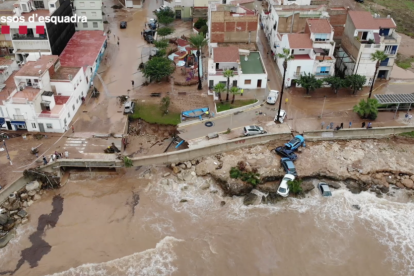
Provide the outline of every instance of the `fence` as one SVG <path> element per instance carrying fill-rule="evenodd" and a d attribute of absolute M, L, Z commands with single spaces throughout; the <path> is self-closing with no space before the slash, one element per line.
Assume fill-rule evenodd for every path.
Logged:
<path fill-rule="evenodd" d="M 356 129 L 352 128 L 348 129 L 342 129 L 338 131 L 329 130 L 311 131 L 305 131 L 303 134 L 305 139 L 310 140 L 326 140 L 349 139 L 355 139 L 378 138 L 383 138 L 392 135 L 408 132 L 414 131 L 414 127 L 397 126 L 395 127 L 377 127 L 370 129 L 360 128 L 362 129 Z"/>

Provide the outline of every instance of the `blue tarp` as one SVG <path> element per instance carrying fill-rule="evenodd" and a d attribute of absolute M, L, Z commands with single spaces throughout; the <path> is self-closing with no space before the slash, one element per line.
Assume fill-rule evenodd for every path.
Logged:
<path fill-rule="evenodd" d="M 24 125 L 27 123 L 24 121 L 11 121 L 11 124 L 14 125 Z"/>
<path fill-rule="evenodd" d="M 0 126 L 1 126 L 5 123 L 5 119 L 4 118 L 0 118 Z"/>

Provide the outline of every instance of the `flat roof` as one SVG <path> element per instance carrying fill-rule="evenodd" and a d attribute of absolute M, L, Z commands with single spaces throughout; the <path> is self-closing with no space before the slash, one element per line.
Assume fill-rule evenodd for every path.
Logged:
<path fill-rule="evenodd" d="M 0 57 L 0 66 L 8 66 L 10 65 L 15 61 L 10 58 Z"/>
<path fill-rule="evenodd" d="M 0 2 L 0 9 L 2 13 L 5 9 L 6 11 L 8 10 L 12 11 L 14 8 L 14 3 L 15 5 L 16 1 L 11 1 L 8 0 Z"/>
<path fill-rule="evenodd" d="M 60 58 L 56 55 L 43 55 L 36 61 L 30 61 L 25 64 L 24 65 L 16 74 L 16 77 L 27 76 L 39 77 L 42 74 L 51 67 L 54 66 L 55 62 Z M 41 71 L 40 75 L 39 71 Z"/>
<path fill-rule="evenodd" d="M 38 17 L 42 16 L 43 17 L 51 15 L 49 10 L 47 9 L 37 9 L 36 11 L 26 12 L 22 13 L 21 16 L 23 16 L 25 19 L 25 21 L 29 21 L 29 17 L 33 15 L 34 15 L 35 22 L 41 22 L 39 21 L 38 21 Z"/>
<path fill-rule="evenodd" d="M 35 97 L 39 94 L 41 90 L 39 89 L 31 88 L 27 87 L 21 91 L 17 91 L 13 96 L 12 98 L 15 99 L 25 99 L 29 101 L 33 101 Z"/>
<path fill-rule="evenodd" d="M 356 29 L 364 29 L 362 30 L 370 29 L 377 30 L 381 28 L 396 28 L 396 26 L 392 18 L 374 18 L 370 12 L 366 11 L 349 11 L 348 14 L 352 21 Z"/>
<path fill-rule="evenodd" d="M 70 81 L 69 75 L 71 75 L 73 77 L 78 73 L 81 68 L 82 67 L 70 67 L 60 66 L 56 72 L 51 76 L 51 80 L 66 80 Z"/>
<path fill-rule="evenodd" d="M 309 34 L 303 33 L 305 34 L 287 34 L 289 43 L 289 47 L 292 49 L 313 49 L 313 44 Z"/>
<path fill-rule="evenodd" d="M 390 104 L 409 103 L 414 103 L 414 94 L 382 94 L 380 95 L 374 95 L 377 100 L 378 100 L 379 104 Z"/>
<path fill-rule="evenodd" d="M 85 71 L 88 66 L 92 66 L 96 60 L 107 38 L 102 31 L 77 31 L 72 37 L 61 54 L 60 59 L 61 65 L 67 67 L 83 67 Z"/>
<path fill-rule="evenodd" d="M 213 54 L 214 62 L 218 63 L 223 62 L 237 62 L 239 59 L 239 48 L 234 46 L 230 46 L 228 47 L 217 47 L 213 48 Z"/>
<path fill-rule="evenodd" d="M 245 74 L 264 74 L 265 72 L 263 65 L 261 61 L 260 54 L 259 52 L 250 52 L 250 53 L 247 57 L 247 61 L 245 60 L 245 56 L 240 55 L 240 61 L 242 69 L 242 73 Z"/>

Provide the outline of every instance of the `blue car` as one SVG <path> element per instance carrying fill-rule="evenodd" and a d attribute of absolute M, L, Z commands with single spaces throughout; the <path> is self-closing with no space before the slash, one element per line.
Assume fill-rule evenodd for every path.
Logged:
<path fill-rule="evenodd" d="M 286 157 L 292 161 L 295 161 L 297 159 L 297 155 L 291 150 L 287 149 L 284 147 L 280 146 L 275 149 L 275 152 L 279 155 L 283 157 Z"/>
<path fill-rule="evenodd" d="M 297 176 L 297 174 L 295 166 L 293 162 L 290 158 L 286 157 L 282 157 L 281 160 L 281 164 L 284 169 L 286 173 L 286 174 L 290 174 L 296 176 Z"/>
<path fill-rule="evenodd" d="M 292 151 L 295 151 L 301 146 L 305 147 L 305 139 L 300 135 L 296 135 L 292 140 L 285 144 L 285 148 Z"/>

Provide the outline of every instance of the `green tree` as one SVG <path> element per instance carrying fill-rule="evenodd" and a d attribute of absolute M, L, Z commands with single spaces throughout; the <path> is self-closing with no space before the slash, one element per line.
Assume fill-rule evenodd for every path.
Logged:
<path fill-rule="evenodd" d="M 296 83 L 300 85 L 304 88 L 306 89 L 306 94 L 309 94 L 310 91 L 313 91 L 317 89 L 322 87 L 323 83 L 323 80 L 319 79 L 316 78 L 315 75 L 308 73 L 307 74 L 301 75 L 300 76 Z"/>
<path fill-rule="evenodd" d="M 376 52 L 371 54 L 371 59 L 372 61 L 376 61 L 376 67 L 374 75 L 372 80 L 369 94 L 368 99 L 370 99 L 372 94 L 372 92 L 377 75 L 378 69 L 380 65 L 380 63 L 388 58 L 388 56 L 382 51 L 377 50 Z"/>
<path fill-rule="evenodd" d="M 158 17 L 158 21 L 159 23 L 164 25 L 167 26 L 172 23 L 175 19 L 173 17 L 165 16 L 158 16 L 157 19 Z"/>
<path fill-rule="evenodd" d="M 282 102 L 284 89 L 286 72 L 287 68 L 288 62 L 289 61 L 294 59 L 294 56 L 290 54 L 290 49 L 283 48 L 283 49 L 282 53 L 279 53 L 277 54 L 278 58 L 283 59 L 283 66 L 284 70 L 283 73 L 282 86 L 281 93 L 279 101 L 279 106 L 277 116 L 277 121 L 281 122 L 279 120 L 281 108 L 281 104 Z"/>
<path fill-rule="evenodd" d="M 164 38 L 164 37 L 169 35 L 173 33 L 174 31 L 174 29 L 169 27 L 162 27 L 157 30 L 158 35 Z"/>
<path fill-rule="evenodd" d="M 368 99 L 366 100 L 362 99 L 358 104 L 353 107 L 353 111 L 357 113 L 361 118 L 375 120 L 377 117 L 379 104 L 377 99 Z"/>
<path fill-rule="evenodd" d="M 168 114 L 168 110 L 170 105 L 170 97 L 166 96 L 168 97 L 163 97 L 161 101 L 161 105 L 160 108 L 163 114 L 163 115 Z"/>
<path fill-rule="evenodd" d="M 172 9 L 168 8 L 164 9 L 160 9 L 159 11 L 154 11 L 154 13 L 157 17 L 159 23 L 167 25 L 174 21 L 175 15 L 174 11 Z M 170 23 L 166 23 L 160 21 L 165 20 Z M 169 18 L 168 20 L 163 18 Z M 169 22 L 170 21 L 172 22 Z"/>
<path fill-rule="evenodd" d="M 288 181 L 288 183 L 289 191 L 296 195 L 301 194 L 302 192 L 302 185 L 301 187 L 302 181 L 300 180 L 296 179 L 292 181 Z"/>
<path fill-rule="evenodd" d="M 237 87 L 231 87 L 230 92 L 232 95 L 233 95 L 231 104 L 233 104 L 235 100 L 235 96 L 241 93 L 240 92 L 241 89 Z"/>
<path fill-rule="evenodd" d="M 165 49 L 167 48 L 169 44 L 168 40 L 164 39 L 157 41 L 154 42 L 154 46 L 159 49 Z"/>
<path fill-rule="evenodd" d="M 344 87 L 345 87 L 345 80 L 340 78 L 340 77 L 335 76 L 331 76 L 324 79 L 322 80 L 325 82 L 330 85 L 330 86 L 336 95 L 338 91 L 338 90 Z"/>
<path fill-rule="evenodd" d="M 223 74 L 224 77 L 227 78 L 227 89 L 226 102 L 230 101 L 229 100 L 230 81 L 230 78 L 234 77 L 234 72 L 235 71 L 231 70 L 228 69 L 224 71 Z"/>
<path fill-rule="evenodd" d="M 200 29 L 202 27 L 207 25 L 207 19 L 199 18 L 194 25 L 194 26 L 196 29 Z"/>
<path fill-rule="evenodd" d="M 206 37 L 206 35 L 208 32 L 208 27 L 209 26 L 205 25 L 200 28 L 200 32 L 204 34 L 204 37 Z"/>
<path fill-rule="evenodd" d="M 353 94 L 355 94 L 357 90 L 361 90 L 366 82 L 366 78 L 367 77 L 356 74 L 352 74 L 354 75 L 350 75 L 346 76 L 345 81 L 345 86 L 353 90 Z"/>
<path fill-rule="evenodd" d="M 145 77 L 150 79 L 150 82 L 154 80 L 158 82 L 165 78 L 169 76 L 174 72 L 175 68 L 175 67 L 172 62 L 172 61 L 165 57 L 154 57 L 146 63 L 143 69 L 141 69 L 142 72 Z"/>
<path fill-rule="evenodd" d="M 221 103 L 223 103 L 221 96 L 222 95 L 220 94 L 224 92 L 226 88 L 225 89 L 225 84 L 221 83 L 218 83 L 218 84 L 214 86 L 214 90 L 218 95 L 218 97 Z"/>
<path fill-rule="evenodd" d="M 208 39 L 205 38 L 203 33 L 198 33 L 200 34 L 193 34 L 189 37 L 188 41 L 191 46 L 198 49 L 197 50 L 196 55 L 197 53 L 198 71 L 198 82 L 199 80 L 198 86 L 198 90 L 201 90 L 202 88 L 202 83 L 200 73 L 200 68 L 202 68 L 202 64 L 200 62 L 200 56 L 202 48 L 208 44 Z"/>

